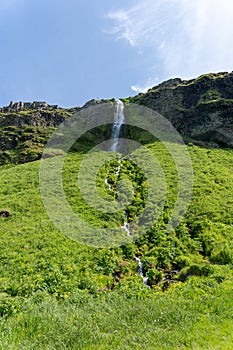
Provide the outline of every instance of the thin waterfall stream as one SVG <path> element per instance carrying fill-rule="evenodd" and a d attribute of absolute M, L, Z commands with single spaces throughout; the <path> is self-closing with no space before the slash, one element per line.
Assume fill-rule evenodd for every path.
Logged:
<path fill-rule="evenodd" d="M 113 141 L 113 142 L 110 148 L 110 151 L 117 152 L 119 151 L 119 141 L 121 134 L 121 130 L 122 126 L 125 122 L 124 105 L 122 101 L 118 99 L 116 101 L 114 116 L 114 123 L 112 129 L 112 133 L 111 137 Z M 138 275 L 142 277 L 143 281 L 144 284 L 148 286 L 148 277 L 143 274 L 143 265 L 140 259 L 140 258 L 135 256 L 134 258 L 136 262 L 137 260 L 138 266 Z M 124 223 L 121 227 L 126 231 L 127 236 L 132 236 L 132 234 L 130 230 L 130 226 L 128 222 L 128 219 L 126 211 L 124 212 L 125 216 L 125 220 Z M 121 159 L 118 160 L 119 164 L 116 169 L 115 175 L 118 177 L 120 176 L 121 166 Z M 108 179 L 106 177 L 105 182 L 108 185 L 109 189 L 113 190 L 111 184 L 108 183 Z"/>
<path fill-rule="evenodd" d="M 118 150 L 120 134 L 122 125 L 125 123 L 124 106 L 123 102 L 117 98 L 116 103 L 114 115 L 114 123 L 112 129 L 112 135 L 113 143 L 111 147 L 110 146 L 110 151 L 112 151 L 117 152 Z"/>
<path fill-rule="evenodd" d="M 116 102 L 114 116 L 114 123 L 112 129 L 112 135 L 113 143 L 111 147 L 110 146 L 110 151 L 114 151 L 115 152 L 119 151 L 119 140 L 121 132 L 122 125 L 125 123 L 124 106 L 123 102 L 117 98 Z M 130 228 L 128 222 L 126 212 L 125 213 L 126 219 L 124 222 L 123 226 L 121 226 L 125 231 L 127 235 L 127 236 L 131 236 Z M 119 177 L 121 169 L 121 159 L 117 162 L 119 162 L 119 164 L 116 169 L 115 176 Z"/>

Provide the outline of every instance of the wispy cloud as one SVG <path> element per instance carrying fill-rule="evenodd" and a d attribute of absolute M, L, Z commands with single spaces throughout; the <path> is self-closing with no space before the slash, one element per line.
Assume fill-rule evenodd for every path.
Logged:
<path fill-rule="evenodd" d="M 108 32 L 116 35 L 117 39 L 124 39 L 128 41 L 131 46 L 135 46 L 135 36 L 134 25 L 132 21 L 126 11 L 116 11 L 118 12 L 109 13 L 108 16 L 111 19 L 117 22 L 117 25 L 113 27 L 112 31 Z"/>
<path fill-rule="evenodd" d="M 115 12 L 111 12 L 108 14 L 108 18 L 114 21 L 115 25 L 110 33 L 115 34 L 117 39 L 122 39 L 127 41 L 132 47 L 143 46 L 151 40 L 151 36 L 154 32 L 158 30 L 160 24 L 154 20 L 154 16 L 155 12 L 159 9 L 161 0 L 155 6 L 154 2 L 150 0 L 146 0 L 141 3 L 140 2 L 135 6 L 127 10 L 120 10 Z M 153 3 L 153 11 L 151 12 L 147 5 L 151 5 L 148 3 Z M 168 1 L 164 0 L 162 1 Z"/>
<path fill-rule="evenodd" d="M 139 52 L 143 52 L 142 59 L 151 55 L 151 63 L 154 59 L 154 66 L 148 74 L 152 76 L 160 75 L 161 78 L 174 76 L 189 77 L 210 71 L 229 70 L 233 70 L 233 47 L 232 43 L 233 31 L 232 19 L 233 17 L 233 0 L 197 0 L 193 1 L 187 0 L 141 0 L 133 7 L 109 13 L 108 16 L 113 23 L 111 32 L 117 40 L 125 40 L 128 44 Z M 134 84 L 131 88 L 135 91 L 140 89 L 140 84 Z"/>
<path fill-rule="evenodd" d="M 148 78 L 144 84 L 140 84 L 132 85 L 131 87 L 132 91 L 136 92 L 137 93 L 143 93 L 147 92 L 148 89 L 154 86 L 159 82 L 159 78 L 149 78 L 149 80 Z"/>

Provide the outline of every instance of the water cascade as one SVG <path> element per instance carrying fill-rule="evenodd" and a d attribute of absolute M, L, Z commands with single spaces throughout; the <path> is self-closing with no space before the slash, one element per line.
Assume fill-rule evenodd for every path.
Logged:
<path fill-rule="evenodd" d="M 113 143 L 111 147 L 110 146 L 110 151 L 118 152 L 120 134 L 122 125 L 123 124 L 125 123 L 124 106 L 123 102 L 122 101 L 118 99 L 116 102 L 114 116 L 114 122 L 112 130 L 112 134 L 111 136 L 113 140 Z M 127 235 L 127 236 L 131 236 L 130 228 L 127 219 L 127 214 L 124 224 L 120 227 L 124 229 Z M 119 177 L 121 169 L 121 160 L 118 160 L 119 164 L 116 169 L 115 176 Z M 108 186 L 110 190 L 111 189 L 111 185 L 109 184 L 107 179 L 106 178 L 105 182 Z"/>
<path fill-rule="evenodd" d="M 139 276 L 141 276 L 145 285 L 147 285 L 148 281 L 148 277 L 143 275 L 143 265 L 140 259 L 141 258 L 135 257 L 136 262 L 137 260 L 138 266 L 138 272 Z"/>
<path fill-rule="evenodd" d="M 111 136 L 113 140 L 112 146 L 110 147 L 110 151 L 114 151 L 115 152 L 119 151 L 119 141 L 121 130 L 122 125 L 125 123 L 124 106 L 123 102 L 119 100 L 116 100 L 116 104 L 114 116 L 114 122 L 112 130 L 112 134 Z M 148 277 L 143 275 L 143 265 L 140 259 L 141 258 L 139 258 L 135 256 L 135 260 L 137 261 L 138 265 L 138 272 L 139 276 L 141 276 L 145 285 L 147 285 L 148 279 Z M 125 231 L 127 235 L 127 236 L 131 236 L 130 225 L 129 226 L 127 215 L 125 211 L 125 216 L 126 218 L 124 222 L 123 226 L 121 226 Z M 120 176 L 121 166 L 121 160 L 119 160 L 119 164 L 116 169 L 115 175 L 118 177 Z M 107 178 L 104 182 L 108 185 L 109 189 L 113 190 L 108 182 Z"/>
<path fill-rule="evenodd" d="M 113 125 L 111 138 L 113 139 L 113 143 L 111 147 L 110 146 L 110 151 L 114 151 L 114 152 L 118 151 L 119 141 L 120 134 L 122 125 L 123 124 L 125 123 L 124 106 L 123 102 L 122 101 L 118 99 L 116 102 L 114 117 L 114 123 Z"/>

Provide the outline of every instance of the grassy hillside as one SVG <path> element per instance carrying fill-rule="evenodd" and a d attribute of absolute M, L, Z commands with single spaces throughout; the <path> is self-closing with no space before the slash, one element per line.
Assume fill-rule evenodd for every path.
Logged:
<path fill-rule="evenodd" d="M 232 305 L 233 283 L 232 271 L 233 255 L 232 236 L 233 198 L 232 194 L 233 180 L 233 150 L 211 149 L 189 145 L 189 151 L 192 159 L 195 178 L 193 197 L 187 214 L 176 231 L 168 235 L 165 228 L 175 201 L 177 190 L 177 176 L 174 165 L 169 155 L 159 142 L 154 142 L 146 146 L 159 160 L 165 173 L 168 192 L 163 212 L 155 225 L 133 243 L 114 248 L 99 248 L 89 247 L 71 240 L 58 231 L 48 218 L 43 206 L 39 189 L 39 161 L 15 166 L 7 165 L 0 167 L 0 185 L 1 208 L 12 212 L 12 217 L 0 218 L 1 250 L 0 311 L 2 318 L 0 329 L 1 334 L 0 349 L 163 349 L 230 349 L 232 342 L 233 309 Z M 70 204 L 75 212 L 84 213 L 87 221 L 100 227 L 120 227 L 123 222 L 122 212 L 110 216 L 98 213 L 84 202 L 77 186 L 77 173 L 84 155 L 73 152 L 66 159 L 64 171 L 64 188 Z M 144 206 L 146 199 L 146 180 L 139 176 L 140 171 L 132 162 L 124 161 L 120 177 L 128 176 L 135 190 L 135 195 L 127 209 L 129 220 L 137 218 Z M 115 162 L 110 162 L 98 172 L 97 185 L 101 196 L 114 199 L 116 195 Z M 140 256 L 143 263 L 144 274 L 148 274 L 150 288 L 144 285 L 141 278 L 137 273 L 138 267 L 134 255 Z M 104 180 L 108 176 L 111 180 L 113 191 L 110 191 Z"/>

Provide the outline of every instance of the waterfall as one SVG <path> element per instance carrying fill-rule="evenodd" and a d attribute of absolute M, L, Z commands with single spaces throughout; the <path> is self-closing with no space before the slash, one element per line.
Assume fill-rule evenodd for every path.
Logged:
<path fill-rule="evenodd" d="M 118 151 L 119 141 L 122 124 L 126 123 L 125 122 L 124 109 L 124 105 L 122 101 L 118 99 L 116 101 L 114 116 L 114 123 L 112 129 L 112 133 L 111 138 L 113 139 L 113 143 L 111 147 L 110 146 L 110 151 L 114 151 L 114 152 Z M 126 217 L 126 220 L 123 225 L 124 226 L 120 226 L 126 231 L 127 236 L 131 236 L 130 228 Z M 119 160 L 119 165 L 117 166 L 115 176 L 119 177 L 121 169 L 121 160 Z"/>
<path fill-rule="evenodd" d="M 122 124 L 126 123 L 125 122 L 124 109 L 124 105 L 122 101 L 118 99 L 116 102 L 115 110 L 114 115 L 114 123 L 112 129 L 112 133 L 111 137 L 113 140 L 113 142 L 110 148 L 110 151 L 114 151 L 115 152 L 119 151 L 119 141 Z M 137 261 L 138 265 L 138 275 L 142 277 L 143 281 L 143 283 L 149 287 L 148 284 L 148 277 L 143 274 L 143 265 L 140 259 L 140 258 L 135 256 L 135 260 Z M 126 211 L 124 212 L 125 216 L 125 220 L 123 226 L 120 227 L 124 229 L 128 237 L 132 235 L 128 221 L 128 219 Z M 120 164 L 116 167 L 116 171 L 115 174 L 118 178 L 120 176 L 121 166 L 121 160 L 120 158 L 119 163 Z M 108 186 L 110 190 L 113 190 L 111 185 L 108 182 L 108 177 L 107 179 L 106 177 L 105 182 Z"/>
<path fill-rule="evenodd" d="M 112 129 L 112 133 L 111 138 L 113 139 L 113 143 L 111 147 L 110 146 L 110 151 L 114 151 L 115 152 L 118 150 L 120 133 L 122 125 L 123 124 L 125 123 L 124 109 L 124 105 L 122 101 L 118 99 L 119 100 L 116 100 L 115 112 L 114 113 L 114 123 Z"/>
<path fill-rule="evenodd" d="M 148 281 L 148 277 L 146 276 L 144 276 L 143 271 L 143 265 L 140 259 L 141 258 L 139 258 L 135 256 L 135 260 L 137 261 L 138 265 L 138 272 L 139 276 L 141 276 L 145 285 L 147 285 Z"/>
<path fill-rule="evenodd" d="M 131 235 L 131 232 L 129 226 L 130 225 L 126 222 L 125 221 L 123 226 L 121 226 L 125 231 L 128 237 L 132 236 Z"/>

